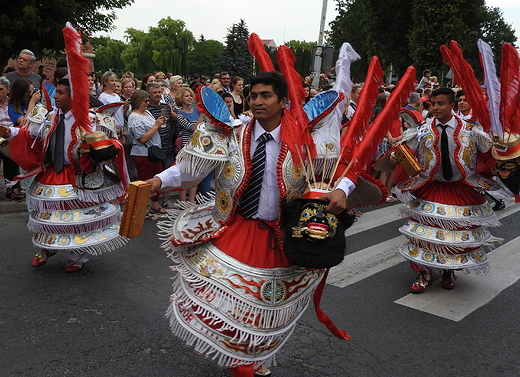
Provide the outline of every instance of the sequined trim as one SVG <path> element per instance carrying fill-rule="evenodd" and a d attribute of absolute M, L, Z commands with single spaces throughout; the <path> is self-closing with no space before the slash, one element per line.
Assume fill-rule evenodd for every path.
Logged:
<path fill-rule="evenodd" d="M 439 253 L 416 246 L 410 243 L 408 243 L 399 247 L 400 254 L 405 258 L 417 264 L 437 269 L 471 269 L 477 271 L 487 272 L 489 269 L 489 264 L 487 256 L 483 249 L 481 248 L 464 253 L 451 254 Z"/>

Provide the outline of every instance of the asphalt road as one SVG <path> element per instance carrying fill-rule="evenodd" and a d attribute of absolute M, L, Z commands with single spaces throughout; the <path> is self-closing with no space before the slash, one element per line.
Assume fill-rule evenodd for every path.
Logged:
<path fill-rule="evenodd" d="M 195 353 L 170 334 L 164 314 L 168 304 L 173 273 L 168 267 L 170 263 L 159 246 L 154 223 L 147 222 L 142 236 L 134 239 L 125 247 L 114 252 L 94 257 L 80 272 L 69 274 L 63 271 L 68 259 L 64 252 L 55 256 L 44 266 L 38 269 L 32 268 L 29 263 L 36 250 L 32 245 L 31 234 L 26 228 L 27 212 L 0 202 L 0 262 L 2 266 L 0 277 L 0 376 L 24 376 L 219 377 L 230 376 L 229 370 L 218 368 L 213 362 Z M 520 308 L 518 276 L 511 276 L 513 283 L 484 305 L 455 321 L 395 302 L 408 295 L 408 288 L 414 277 L 405 261 L 398 262 L 345 285 L 327 284 L 321 307 L 338 326 L 350 333 L 351 341 L 336 340 L 317 320 L 311 306 L 303 316 L 294 333 L 278 356 L 278 366 L 272 369 L 274 377 L 327 376 L 387 376 L 391 377 L 424 376 L 520 376 L 518 315 Z M 367 250 L 375 245 L 382 249 L 387 241 L 399 236 L 397 228 L 403 221 L 393 215 L 398 204 L 385 206 L 361 216 L 357 227 L 372 216 L 378 224 L 348 236 L 349 255 Z M 492 233 L 509 241 L 518 237 L 519 211 L 502 218 L 503 226 Z M 427 303 L 436 292 L 433 287 L 416 298 Z M 454 290 L 437 292 L 448 300 L 450 294 L 457 295 L 457 285 Z M 460 302 L 479 296 L 477 292 L 470 290 L 470 294 L 460 298 Z M 481 280 L 493 284 L 495 270 Z M 459 311 L 456 299 L 449 310 Z M 461 275 L 458 282 L 468 282 L 468 276 Z M 368 269 L 362 263 L 358 269 Z"/>

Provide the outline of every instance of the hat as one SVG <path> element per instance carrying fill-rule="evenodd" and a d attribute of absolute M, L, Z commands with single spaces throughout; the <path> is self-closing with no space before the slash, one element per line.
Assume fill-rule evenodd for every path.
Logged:
<path fill-rule="evenodd" d="M 503 138 L 499 139 L 493 144 L 492 153 L 493 157 L 498 160 L 509 160 L 514 159 L 520 156 L 520 135 L 514 134 L 504 133 Z"/>

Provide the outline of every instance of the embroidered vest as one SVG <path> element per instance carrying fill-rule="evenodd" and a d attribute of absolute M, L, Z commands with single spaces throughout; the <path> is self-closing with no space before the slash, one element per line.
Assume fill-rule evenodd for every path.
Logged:
<path fill-rule="evenodd" d="M 454 132 L 454 140 L 456 145 L 453 157 L 457 169 L 461 172 L 462 176 L 461 180 L 465 183 L 477 189 L 484 190 L 493 190 L 499 188 L 498 184 L 493 181 L 476 174 L 478 152 L 473 130 L 476 126 L 470 123 L 464 122 L 458 118 L 454 118 L 459 122 Z M 433 120 L 421 126 L 420 125 L 417 135 L 419 142 L 416 152 L 416 157 L 423 170 L 418 176 L 413 177 L 398 184 L 397 187 L 402 191 L 412 191 L 417 189 L 426 183 L 434 180 L 434 176 L 438 169 L 440 164 L 439 138 L 440 134 L 435 125 Z"/>

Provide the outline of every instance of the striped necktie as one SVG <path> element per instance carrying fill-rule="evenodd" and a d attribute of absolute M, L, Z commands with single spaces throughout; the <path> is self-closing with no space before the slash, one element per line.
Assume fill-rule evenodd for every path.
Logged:
<path fill-rule="evenodd" d="M 265 152 L 267 142 L 272 139 L 272 135 L 266 131 L 259 138 L 259 143 L 252 158 L 252 170 L 250 179 L 247 187 L 241 198 L 241 209 L 244 217 L 249 218 L 256 214 L 258 210 L 263 175 L 265 168 L 266 150 Z"/>
<path fill-rule="evenodd" d="M 60 173 L 63 169 L 64 165 L 64 151 L 65 131 L 64 114 L 60 114 L 60 118 L 55 131 L 54 156 L 54 168 L 56 173 Z"/>
<path fill-rule="evenodd" d="M 438 124 L 438 126 L 442 128 L 441 139 L 441 163 L 443 171 L 443 176 L 446 181 L 450 181 L 453 176 L 452 168 L 450 158 L 448 144 L 448 138 L 446 130 L 448 126 L 447 124 Z"/>

